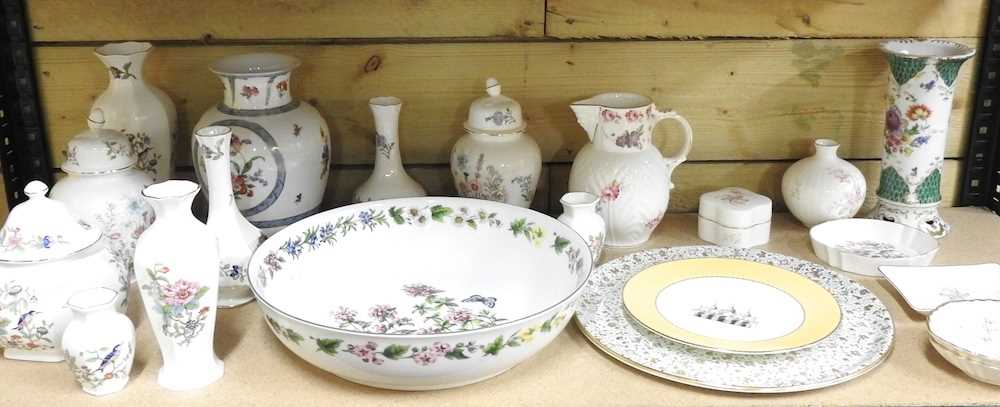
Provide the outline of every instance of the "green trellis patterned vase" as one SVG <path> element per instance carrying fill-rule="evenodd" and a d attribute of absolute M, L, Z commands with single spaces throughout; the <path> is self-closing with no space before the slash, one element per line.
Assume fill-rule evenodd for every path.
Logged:
<path fill-rule="evenodd" d="M 870 217 L 903 224 L 922 230 L 940 238 L 947 234 L 950 226 L 941 219 L 938 210 L 941 201 L 940 182 L 949 121 L 958 73 L 961 65 L 975 54 L 975 50 L 965 45 L 943 40 L 894 40 L 881 43 L 881 50 L 886 54 L 891 72 L 887 96 L 888 106 L 885 116 L 884 145 L 880 181 L 877 192 L 878 203 Z"/>

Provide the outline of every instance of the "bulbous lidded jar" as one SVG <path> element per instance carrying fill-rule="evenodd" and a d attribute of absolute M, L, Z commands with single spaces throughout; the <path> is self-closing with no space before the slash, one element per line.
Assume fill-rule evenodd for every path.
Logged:
<path fill-rule="evenodd" d="M 487 96 L 478 99 L 472 103 L 464 127 L 467 133 L 457 141 L 452 150 L 450 159 L 451 169 L 457 191 L 463 197 L 491 200 L 529 208 L 533 200 L 541 170 L 541 153 L 536 141 L 525 133 L 525 125 L 520 104 L 512 99 L 501 94 L 501 85 L 495 78 L 489 78 L 486 82 Z"/>
<path fill-rule="evenodd" d="M 63 203 L 47 198 L 48 187 L 40 181 L 31 181 L 23 191 L 29 199 L 13 208 L 0 233 L 0 347 L 5 348 L 4 356 L 11 359 L 35 361 L 59 362 L 64 360 L 61 343 L 63 332 L 72 315 L 66 304 L 70 296 L 80 290 L 93 287 L 106 287 L 117 291 L 123 300 L 116 306 L 120 310 L 125 310 L 127 290 L 127 275 L 123 274 L 102 236 L 100 229 L 79 220 Z"/>
<path fill-rule="evenodd" d="M 234 198 L 243 215 L 253 224 L 267 234 L 271 234 L 292 223 L 317 212 L 325 192 L 330 166 L 329 130 L 325 121 L 314 107 L 293 97 L 291 93 L 290 74 L 301 63 L 294 57 L 272 53 L 255 53 L 230 56 L 217 61 L 209 67 L 221 80 L 224 86 L 224 97 L 222 102 L 206 111 L 194 128 L 199 129 L 210 126 L 225 126 L 232 129 L 230 148 L 231 171 Z M 203 164 L 197 150 L 198 143 L 192 135 L 192 154 L 200 181 L 206 186 Z"/>
<path fill-rule="evenodd" d="M 52 199 L 63 202 L 77 217 L 101 230 L 122 272 L 126 274 L 131 272 L 136 239 L 152 224 L 154 217 L 153 210 L 141 196 L 142 189 L 153 183 L 153 177 L 135 167 L 137 159 L 127 137 L 119 131 L 104 128 L 105 121 L 102 109 L 94 109 L 88 119 L 89 129 L 77 135 L 69 141 L 65 159 L 61 168 L 67 175 L 54 185 L 50 194 Z"/>

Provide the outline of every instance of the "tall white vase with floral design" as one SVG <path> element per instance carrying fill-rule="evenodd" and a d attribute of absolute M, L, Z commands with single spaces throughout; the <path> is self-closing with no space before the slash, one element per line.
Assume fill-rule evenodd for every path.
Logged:
<path fill-rule="evenodd" d="M 943 40 L 894 40 L 882 43 L 881 48 L 889 62 L 890 74 L 888 92 L 888 109 L 885 115 L 884 145 L 877 206 L 871 217 L 915 227 L 939 238 L 947 234 L 951 228 L 940 216 L 938 210 L 941 200 L 940 186 L 949 120 L 959 71 L 962 64 L 975 54 L 975 50 L 965 45 Z"/>
<path fill-rule="evenodd" d="M 157 220 L 138 240 L 135 256 L 135 273 L 147 315 L 161 352 L 163 364 L 159 371 L 158 381 L 161 386 L 173 390 L 188 390 L 203 387 L 221 378 L 224 370 L 223 362 L 216 356 L 213 345 L 219 282 L 218 273 L 220 260 L 215 236 L 208 227 L 197 220 L 191 212 L 191 204 L 199 189 L 198 183 L 170 180 L 145 188 L 143 194 L 155 209 Z"/>
<path fill-rule="evenodd" d="M 119 294 L 116 290 L 101 287 L 79 291 L 69 298 L 67 305 L 73 312 L 73 318 L 67 326 L 62 341 L 62 347 L 72 374 L 85 392 L 98 396 L 119 392 L 126 386 L 133 363 L 135 348 L 135 338 L 134 327 L 130 319 L 116 310 Z"/>
<path fill-rule="evenodd" d="M 816 154 L 798 161 L 788 168 L 782 177 L 782 194 L 786 205 L 793 216 L 809 228 L 826 221 L 853 217 L 860 209 L 864 202 L 866 194 L 866 182 L 862 173 L 854 165 L 836 156 L 840 144 L 833 139 L 818 139 L 814 142 Z"/>
<path fill-rule="evenodd" d="M 374 117 L 376 154 L 373 173 L 353 194 L 352 202 L 364 202 L 384 199 L 427 196 L 424 188 L 407 174 L 402 164 L 399 142 L 399 117 L 402 105 L 402 101 L 398 98 L 390 96 L 373 98 L 369 100 L 369 106 Z"/>
<path fill-rule="evenodd" d="M 586 192 L 570 192 L 563 195 L 560 200 L 564 211 L 557 219 L 572 228 L 586 240 L 595 265 L 601 255 L 606 233 L 606 224 L 603 218 L 597 212 L 597 206 L 599 199 L 596 195 Z"/>
<path fill-rule="evenodd" d="M 526 125 L 519 102 L 501 94 L 500 82 L 494 78 L 488 78 L 485 85 L 487 95 L 476 100 L 471 104 L 464 127 L 466 132 L 454 145 L 451 153 L 450 164 L 456 189 L 461 197 L 491 200 L 528 208 L 533 201 L 542 167 L 540 150 L 535 140 L 525 132 Z"/>
<path fill-rule="evenodd" d="M 230 170 L 230 147 L 231 129 L 223 126 L 211 126 L 196 130 L 195 137 L 199 146 L 199 157 L 203 160 L 209 197 L 209 210 L 207 225 L 217 237 L 221 262 L 219 274 L 219 307 L 225 308 L 234 307 L 252 301 L 254 297 L 250 291 L 247 275 L 247 266 L 250 258 L 254 251 L 264 239 L 264 235 L 241 215 L 233 197 Z"/>
<path fill-rule="evenodd" d="M 248 220 L 266 234 L 270 235 L 288 225 L 317 212 L 326 190 L 331 158 L 329 132 L 326 122 L 314 107 L 293 97 L 290 82 L 291 73 L 301 62 L 294 57 L 271 53 L 256 53 L 230 56 L 214 62 L 209 69 L 221 79 L 224 86 L 223 101 L 205 112 L 194 129 L 212 126 L 225 126 L 232 129 L 230 152 L 233 193 L 237 205 Z M 192 150 L 198 177 L 204 184 L 205 172 L 197 151 Z M 192 139 L 192 149 L 196 148 L 197 142 Z"/>
<path fill-rule="evenodd" d="M 105 122 L 102 109 L 94 109 L 88 120 L 90 128 L 71 139 L 61 168 L 67 175 L 54 185 L 50 194 L 51 199 L 63 202 L 77 216 L 89 224 L 99 227 L 124 275 L 131 275 L 133 267 L 133 257 L 136 240 L 152 224 L 154 217 L 153 209 L 141 196 L 142 189 L 154 183 L 151 176 L 135 167 L 136 159 L 129 141 L 121 132 L 104 128 Z"/>
<path fill-rule="evenodd" d="M 143 67 L 147 56 L 153 47 L 149 42 L 124 42 L 107 44 L 95 50 L 95 54 L 105 65 L 109 74 L 109 86 L 94 102 L 91 109 L 99 108 L 103 110 L 106 120 L 105 129 L 119 130 L 128 137 L 137 156 L 137 168 L 152 176 L 155 181 L 170 179 L 173 173 L 174 143 L 177 132 L 177 114 L 174 104 L 163 91 L 146 83 L 143 76 Z"/>
<path fill-rule="evenodd" d="M 579 123 L 586 131 L 591 143 L 585 145 L 575 157 L 570 173 L 569 190 L 575 192 L 583 191 L 597 195 L 600 199 L 598 210 L 607 223 L 606 245 L 611 246 L 631 246 L 645 242 L 660 222 L 668 206 L 670 191 L 673 187 L 671 176 L 674 169 L 685 160 L 692 144 L 692 130 L 685 118 L 672 111 L 658 111 L 650 99 L 641 95 L 629 93 L 604 93 L 585 100 L 574 102 L 571 106 Z M 684 132 L 681 150 L 674 156 L 666 158 L 652 142 L 653 128 L 664 119 L 673 119 L 680 123 Z"/>

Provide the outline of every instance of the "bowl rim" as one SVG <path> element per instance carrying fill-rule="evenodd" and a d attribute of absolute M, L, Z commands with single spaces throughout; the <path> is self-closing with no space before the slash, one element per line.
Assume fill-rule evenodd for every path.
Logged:
<path fill-rule="evenodd" d="M 990 357 L 969 349 L 957 345 L 943 338 L 939 335 L 935 333 L 931 325 L 931 320 L 936 312 L 945 307 L 951 304 L 958 303 L 972 303 L 976 302 L 995 303 L 1000 304 L 1000 300 L 984 299 L 970 299 L 968 300 L 962 300 L 948 301 L 934 308 L 927 316 L 925 323 L 930 338 L 946 348 L 949 348 L 956 353 L 972 360 L 980 359 L 980 364 L 991 365 L 1000 364 L 1000 358 L 996 358 Z"/>
<path fill-rule="evenodd" d="M 575 288 L 562 299 L 538 311 L 488 327 L 460 331 L 426 334 L 409 333 L 405 334 L 378 333 L 340 328 L 321 324 L 291 315 L 266 300 L 257 290 L 255 279 L 250 278 L 248 285 L 252 294 L 257 300 L 258 305 L 280 315 L 285 318 L 318 329 L 325 330 L 340 334 L 385 339 L 423 339 L 453 337 L 471 334 L 482 334 L 511 327 L 546 314 L 557 309 L 564 308 L 565 304 L 578 298 L 593 273 L 594 263 L 586 241 L 576 230 L 552 217 L 534 210 L 499 202 L 469 198 L 436 196 L 397 198 L 351 204 L 319 212 L 292 224 L 271 236 L 255 250 L 247 266 L 253 264 L 255 259 L 265 253 L 260 248 L 273 238 L 281 236 L 298 224 L 306 222 L 316 217 L 327 216 L 331 213 L 354 211 L 375 204 L 391 207 L 393 203 L 447 201 L 479 205 L 494 206 L 510 210 L 519 211 L 550 219 L 555 224 L 560 225 L 570 232 L 587 251 L 583 258 L 587 267 L 583 278 L 577 278 L 579 282 Z"/>

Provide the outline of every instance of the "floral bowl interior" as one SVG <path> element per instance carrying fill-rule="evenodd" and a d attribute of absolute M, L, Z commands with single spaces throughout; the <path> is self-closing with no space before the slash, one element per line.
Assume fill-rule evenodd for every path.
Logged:
<path fill-rule="evenodd" d="M 932 339 L 955 352 L 984 364 L 1000 368 L 1000 333 L 1000 301 L 994 300 L 961 300 L 946 303 L 937 308 L 929 315 L 927 323 Z"/>
<path fill-rule="evenodd" d="M 508 205 L 464 198 L 406 198 L 363 203 L 326 211 L 289 226 L 266 241 L 254 255 L 250 263 L 251 285 L 258 299 L 287 316 L 323 328 L 364 333 L 399 335 L 419 335 L 469 331 L 512 323 L 555 307 L 574 295 L 584 284 L 591 268 L 590 254 L 583 239 L 567 226 L 540 213 Z"/>

